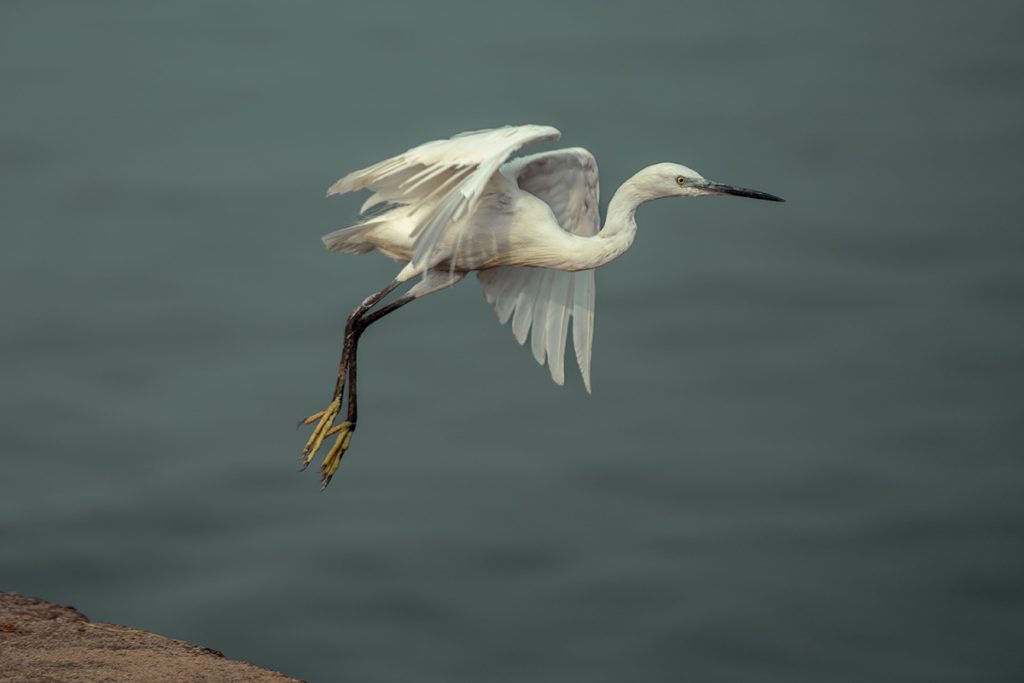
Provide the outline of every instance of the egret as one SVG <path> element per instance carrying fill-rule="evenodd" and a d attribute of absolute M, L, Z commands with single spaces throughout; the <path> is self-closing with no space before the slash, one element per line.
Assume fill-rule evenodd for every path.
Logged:
<path fill-rule="evenodd" d="M 530 337 L 533 356 L 542 365 L 546 362 L 552 378 L 560 386 L 564 380 L 564 355 L 570 321 L 576 358 L 587 392 L 591 391 L 590 365 L 595 303 L 595 269 L 622 255 L 632 244 L 636 231 L 635 212 L 642 203 L 661 198 L 712 195 L 733 195 L 780 202 L 785 200 L 770 194 L 707 180 L 693 169 L 672 162 L 645 167 L 622 184 L 609 201 L 604 227 L 600 227 L 598 170 L 594 156 L 579 146 L 509 159 L 528 143 L 560 139 L 560 131 L 550 126 L 520 125 L 462 133 L 448 139 L 431 141 L 343 177 L 329 189 L 328 196 L 370 189 L 357 223 L 321 238 L 328 250 L 358 255 L 376 250 L 403 265 L 389 285 L 366 298 L 347 318 L 340 363 L 331 403 L 299 424 L 316 425 L 302 451 L 302 469 L 306 468 L 329 437 L 336 436 L 321 465 L 323 490 L 329 484 L 349 446 L 357 422 L 356 361 L 359 339 L 369 325 L 414 300 L 453 286 L 474 270 L 502 325 L 512 320 L 512 333 L 521 345 Z M 382 306 L 383 300 L 401 284 L 419 278 L 405 294 Z M 347 392 L 346 420 L 335 424 Z"/>

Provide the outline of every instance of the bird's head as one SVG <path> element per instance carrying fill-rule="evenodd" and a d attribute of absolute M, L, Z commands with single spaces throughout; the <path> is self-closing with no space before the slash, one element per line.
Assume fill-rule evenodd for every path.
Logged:
<path fill-rule="evenodd" d="M 780 202 L 786 201 L 779 197 L 763 192 L 720 183 L 708 180 L 694 170 L 682 165 L 673 163 L 661 163 L 645 168 L 637 177 L 640 186 L 654 198 L 681 196 L 730 195 Z"/>

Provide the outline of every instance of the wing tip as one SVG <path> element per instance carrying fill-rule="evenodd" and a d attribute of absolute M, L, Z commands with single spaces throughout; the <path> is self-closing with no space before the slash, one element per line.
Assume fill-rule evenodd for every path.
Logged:
<path fill-rule="evenodd" d="M 561 138 L 561 131 L 554 126 L 546 125 L 537 125 L 538 133 L 543 133 L 549 140 L 557 140 Z"/>
<path fill-rule="evenodd" d="M 345 176 L 337 181 L 329 187 L 326 193 L 327 197 L 344 194 L 353 190 L 354 188 L 349 176 Z"/>

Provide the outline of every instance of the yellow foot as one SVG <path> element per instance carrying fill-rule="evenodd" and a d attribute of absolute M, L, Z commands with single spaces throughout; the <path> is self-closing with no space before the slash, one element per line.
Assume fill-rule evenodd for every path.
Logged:
<path fill-rule="evenodd" d="M 327 408 L 304 419 L 300 424 L 316 424 L 309 438 L 302 451 L 301 457 L 302 463 L 301 470 L 305 470 L 308 466 L 321 446 L 324 440 L 332 430 L 333 421 L 340 411 L 341 401 L 340 396 L 334 398 Z"/>
<path fill-rule="evenodd" d="M 329 436 L 337 433 L 338 437 L 321 464 L 322 476 L 321 490 L 325 489 L 338 468 L 342 457 L 349 447 L 352 434 L 356 426 L 354 422 L 345 421 L 329 429 L 325 436 Z"/>

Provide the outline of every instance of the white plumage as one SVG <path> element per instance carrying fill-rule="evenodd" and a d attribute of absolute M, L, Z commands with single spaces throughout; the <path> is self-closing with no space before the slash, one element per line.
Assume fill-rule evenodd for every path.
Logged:
<path fill-rule="evenodd" d="M 598 168 L 593 155 L 583 148 L 562 149 L 508 160 L 529 143 L 559 139 L 559 130 L 548 126 L 522 125 L 463 133 L 446 140 L 431 141 L 343 177 L 328 190 L 329 196 L 370 189 L 359 223 L 323 236 L 329 250 L 355 254 L 378 251 L 403 264 L 392 284 L 368 298 L 350 316 L 334 399 L 328 409 L 314 417 L 320 421 L 303 453 L 307 465 L 326 434 L 342 433 L 322 467 L 328 482 L 355 426 L 355 358 L 359 336 L 366 326 L 408 302 L 451 286 L 475 270 L 502 325 L 511 319 L 513 335 L 521 345 L 530 337 L 532 354 L 539 364 L 547 363 L 552 378 L 560 386 L 564 381 L 564 356 L 570 323 L 577 362 L 586 388 L 590 391 L 595 298 L 594 269 L 625 253 L 636 235 L 635 209 L 644 202 L 663 197 L 729 194 L 779 201 L 774 195 L 708 181 L 690 168 L 669 162 L 646 167 L 622 184 L 609 203 L 605 225 L 600 228 Z M 417 277 L 421 280 L 393 303 L 374 309 L 397 285 Z M 340 407 L 347 372 L 350 380 L 348 421 L 331 428 Z"/>
<path fill-rule="evenodd" d="M 406 264 L 397 278 L 401 282 L 433 270 L 447 271 L 454 280 L 475 269 L 502 324 L 512 318 L 515 337 L 523 345 L 532 328 L 531 350 L 539 364 L 547 362 L 554 382 L 564 384 L 563 359 L 570 319 L 574 319 L 573 339 L 581 374 L 589 392 L 595 293 L 593 270 L 569 272 L 558 267 L 578 269 L 571 254 L 537 253 L 565 232 L 590 238 L 599 231 L 597 163 L 582 147 L 532 155 L 505 162 L 511 154 L 530 142 L 558 139 L 560 133 L 552 127 L 528 125 L 459 134 L 451 139 L 428 142 L 398 156 L 345 176 L 329 189 L 329 196 L 366 188 L 374 192 L 362 207 L 363 212 L 382 205 L 394 207 L 366 218 L 361 224 L 326 235 L 323 242 L 331 250 L 360 254 L 375 249 Z M 539 261 L 550 267 L 530 267 Z"/>

